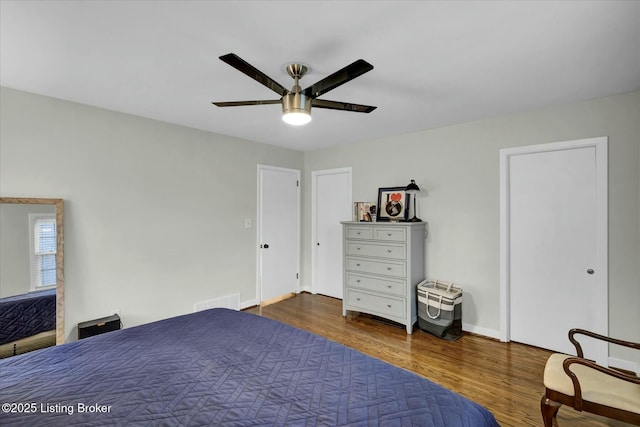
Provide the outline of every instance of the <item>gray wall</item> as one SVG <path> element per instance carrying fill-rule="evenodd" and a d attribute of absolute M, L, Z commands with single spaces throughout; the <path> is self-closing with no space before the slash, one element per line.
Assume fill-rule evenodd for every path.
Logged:
<path fill-rule="evenodd" d="M 499 329 L 499 150 L 504 148 L 603 136 L 609 136 L 609 301 L 610 333 L 625 338 L 640 341 L 640 223 L 640 91 L 620 95 L 483 120 L 340 147 L 305 153 L 304 220 L 304 248 L 310 248 L 310 175 L 312 171 L 349 166 L 353 167 L 353 196 L 356 201 L 377 200 L 377 187 L 404 186 L 413 178 L 424 191 L 418 199 L 418 215 L 429 224 L 430 234 L 427 243 L 427 273 L 430 277 L 458 283 L 464 287 L 463 318 L 469 329 L 497 337 Z M 304 272 L 310 272 L 310 258 L 305 257 Z M 310 274 L 305 274 L 305 286 L 311 286 Z"/>
<path fill-rule="evenodd" d="M 257 163 L 302 170 L 303 153 L 232 138 L 9 89 L 2 88 L 0 94 L 0 178 L 2 195 L 9 197 L 48 197 L 65 199 L 65 338 L 76 339 L 74 328 L 78 322 L 108 315 L 112 309 L 120 309 L 126 327 L 192 311 L 195 302 L 239 292 L 242 302 L 254 301 L 256 297 L 256 228 L 244 229 L 244 217 L 256 224 L 257 200 Z"/>

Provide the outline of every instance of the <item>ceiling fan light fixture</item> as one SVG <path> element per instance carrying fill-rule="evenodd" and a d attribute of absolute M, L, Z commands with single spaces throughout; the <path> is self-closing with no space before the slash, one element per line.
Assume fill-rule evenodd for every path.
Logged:
<path fill-rule="evenodd" d="M 283 96 L 282 101 L 283 114 L 282 118 L 285 123 L 296 126 L 305 125 L 311 121 L 311 98 L 307 97 L 299 92 L 297 93 L 290 93 Z"/>
<path fill-rule="evenodd" d="M 283 114 L 282 118 L 285 123 L 295 126 L 299 126 L 307 124 L 311 121 L 311 115 L 306 112 L 289 112 Z"/>

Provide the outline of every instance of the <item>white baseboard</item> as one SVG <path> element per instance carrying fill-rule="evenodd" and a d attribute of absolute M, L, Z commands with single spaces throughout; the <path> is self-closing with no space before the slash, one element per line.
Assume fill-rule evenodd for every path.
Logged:
<path fill-rule="evenodd" d="M 302 292 L 314 293 L 312 291 L 312 287 L 310 286 L 306 286 L 304 285 L 300 287 L 299 293 Z"/>
<path fill-rule="evenodd" d="M 500 340 L 500 331 L 469 324 L 463 322 L 462 327 L 464 331 L 496 339 Z"/>
<path fill-rule="evenodd" d="M 254 299 L 242 302 L 241 301 L 240 308 L 242 310 L 251 307 L 259 305 L 259 301 L 257 299 Z"/>
<path fill-rule="evenodd" d="M 635 372 L 640 377 L 640 363 L 632 361 L 617 358 L 613 357 L 609 357 L 607 363 L 608 361 L 608 366 L 620 369 L 631 372 Z M 500 331 L 498 331 L 469 324 L 463 322 L 463 331 L 469 332 L 488 337 L 496 339 L 500 339 Z"/>

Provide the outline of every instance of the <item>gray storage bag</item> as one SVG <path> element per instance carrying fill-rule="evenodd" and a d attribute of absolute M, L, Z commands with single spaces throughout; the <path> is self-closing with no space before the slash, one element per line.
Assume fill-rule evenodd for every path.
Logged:
<path fill-rule="evenodd" d="M 421 330 L 425 331 L 445 340 L 457 340 L 462 334 L 462 289 L 450 283 L 439 281 L 426 280 L 417 285 L 418 315 L 418 326 Z"/>

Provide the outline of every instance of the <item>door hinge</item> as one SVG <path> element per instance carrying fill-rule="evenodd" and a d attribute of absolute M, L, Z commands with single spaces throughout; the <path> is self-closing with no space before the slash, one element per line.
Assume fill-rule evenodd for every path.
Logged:
<path fill-rule="evenodd" d="M 296 187 L 299 187 L 299 180 L 297 180 L 296 183 Z"/>
<path fill-rule="evenodd" d="M 299 277 L 299 273 L 296 273 L 296 279 L 300 278 Z"/>

